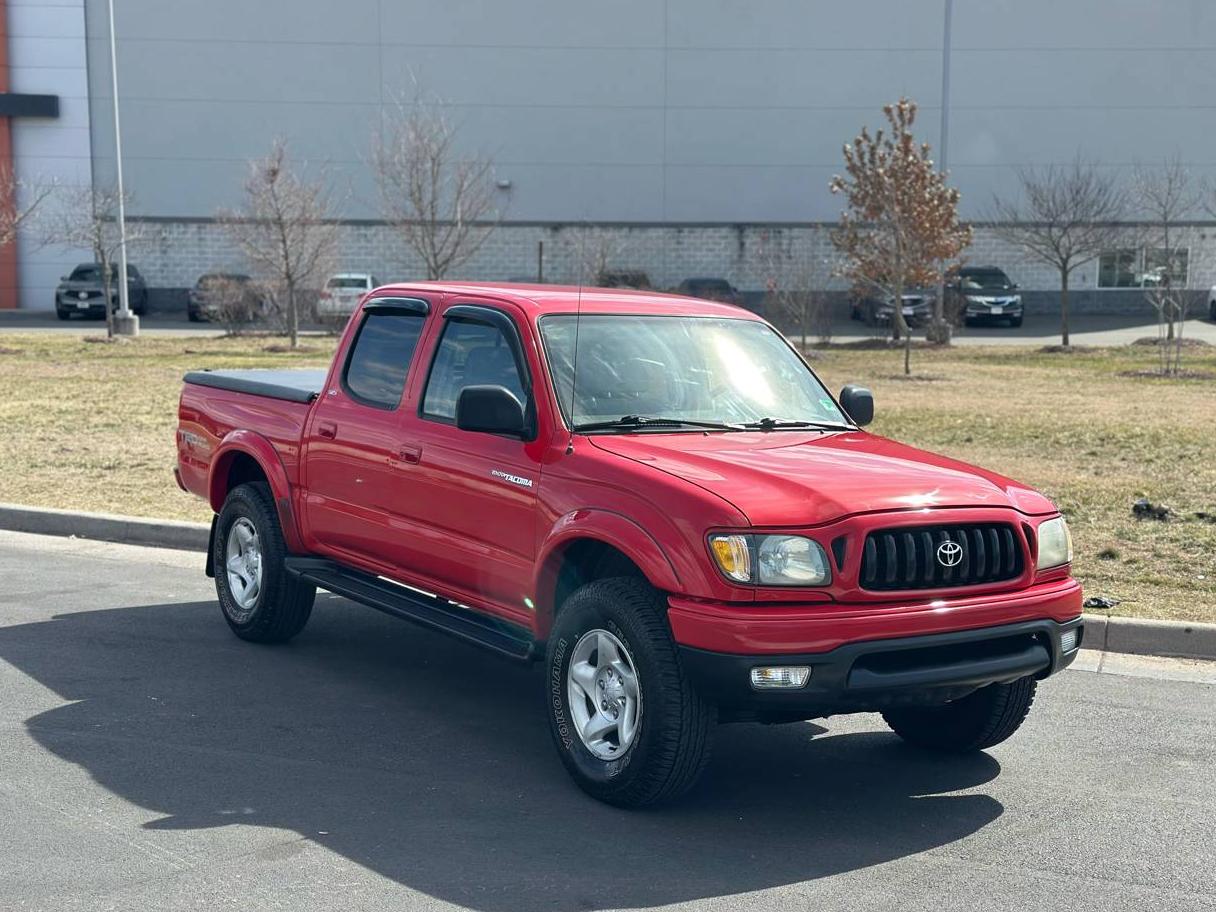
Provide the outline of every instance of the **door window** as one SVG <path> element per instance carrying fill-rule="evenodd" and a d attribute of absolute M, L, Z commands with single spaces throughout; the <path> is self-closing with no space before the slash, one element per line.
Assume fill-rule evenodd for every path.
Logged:
<path fill-rule="evenodd" d="M 523 405 L 527 402 L 523 379 L 510 342 L 499 327 L 477 322 L 448 320 L 435 355 L 423 400 L 423 414 L 427 417 L 450 421 L 455 420 L 456 404 L 461 390 L 471 385 L 501 385 L 515 395 Z"/>
<path fill-rule="evenodd" d="M 343 374 L 343 384 L 348 394 L 359 403 L 390 411 L 398 407 L 402 396 L 409 367 L 421 333 L 425 317 L 422 313 L 392 312 L 367 312 L 364 317 L 352 346 Z"/>

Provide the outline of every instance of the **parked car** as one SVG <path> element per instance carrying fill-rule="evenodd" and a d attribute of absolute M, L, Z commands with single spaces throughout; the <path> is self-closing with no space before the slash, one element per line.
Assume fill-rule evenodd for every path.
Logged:
<path fill-rule="evenodd" d="M 1081 589 L 1070 573 L 1071 541 L 1065 520 L 1047 497 L 1004 476 L 867 433 L 874 402 L 869 390 L 848 385 L 834 398 L 790 343 L 762 318 L 736 307 L 689 298 L 549 288 L 428 284 L 380 287 L 347 325 L 329 370 L 195 372 L 186 375 L 179 406 L 177 482 L 214 509 L 206 571 L 214 576 L 221 614 L 237 638 L 263 643 L 288 641 L 306 625 L 318 587 L 514 659 L 544 663 L 542 710 L 563 765 L 584 791 L 613 805 L 639 806 L 674 797 L 698 779 L 716 722 L 789 722 L 874 710 L 908 743 L 949 753 L 980 751 L 1011 736 L 1028 714 L 1039 681 L 1072 663 L 1082 642 Z M 465 672 L 493 700 L 495 661 L 468 653 Z"/>
<path fill-rule="evenodd" d="M 595 286 L 605 288 L 621 288 L 645 290 L 649 290 L 653 287 L 646 272 L 633 270 L 607 270 L 599 273 L 596 278 Z"/>
<path fill-rule="evenodd" d="M 1208 301 L 1208 307 L 1209 319 L 1214 322 L 1216 322 L 1216 286 L 1214 286 L 1209 290 Z"/>
<path fill-rule="evenodd" d="M 97 263 L 83 263 L 76 266 L 69 275 L 62 277 L 55 293 L 55 308 L 59 320 L 69 320 L 75 315 L 104 319 L 106 315 L 102 266 Z M 128 305 L 135 314 L 142 315 L 146 312 L 148 295 L 144 280 L 135 265 L 127 264 Z M 111 310 L 116 311 L 119 305 L 118 266 L 111 263 L 110 300 Z"/>
<path fill-rule="evenodd" d="M 855 294 L 851 303 L 850 319 L 862 321 L 873 326 L 881 326 L 890 325 L 894 316 L 894 299 L 892 295 L 879 292 Z M 902 314 L 909 327 L 917 327 L 929 323 L 932 317 L 934 299 L 932 293 L 924 290 L 910 290 L 902 295 Z"/>
<path fill-rule="evenodd" d="M 380 282 L 373 275 L 365 273 L 342 273 L 331 276 L 327 281 L 325 287 L 320 293 L 316 309 L 318 317 L 348 316 L 356 310 L 359 301 L 366 293 L 379 286 Z"/>
<path fill-rule="evenodd" d="M 738 306 L 743 306 L 743 296 L 730 282 L 722 278 L 687 278 L 676 289 L 677 294 L 726 303 Z"/>
<path fill-rule="evenodd" d="M 953 313 L 960 315 L 967 325 L 988 322 L 1006 321 L 1012 328 L 1023 324 L 1023 306 L 1018 285 L 1010 280 L 1003 270 L 995 266 L 962 267 L 947 285 L 947 301 Z"/>
<path fill-rule="evenodd" d="M 195 285 L 189 292 L 187 309 L 190 322 L 209 321 L 222 318 L 224 309 L 235 307 L 253 319 L 263 311 L 265 306 L 264 298 L 249 275 L 237 273 L 214 272 L 201 275 Z"/>

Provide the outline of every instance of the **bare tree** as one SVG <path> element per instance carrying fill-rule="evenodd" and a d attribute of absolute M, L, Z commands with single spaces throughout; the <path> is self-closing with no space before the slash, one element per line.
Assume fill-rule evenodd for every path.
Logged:
<path fill-rule="evenodd" d="M 0 165 L 0 200 L 9 201 L 9 204 L 0 204 L 0 248 L 13 242 L 21 231 L 29 227 L 32 220 L 40 208 L 50 197 L 54 189 L 54 184 L 48 183 L 28 184 L 18 180 L 9 165 Z M 25 191 L 25 199 L 18 202 L 21 191 Z"/>
<path fill-rule="evenodd" d="M 244 188 L 244 205 L 239 212 L 220 212 L 220 218 L 233 241 L 247 259 L 250 269 L 284 317 L 291 348 L 297 348 L 301 305 L 305 293 L 319 288 L 337 257 L 338 227 L 331 217 L 331 196 L 323 183 L 310 181 L 293 170 L 289 160 L 286 141 L 275 140 L 269 156 L 251 162 Z"/>
<path fill-rule="evenodd" d="M 799 335 L 804 351 L 808 345 L 808 338 L 813 332 L 823 343 L 831 340 L 831 324 L 826 297 L 818 291 L 825 281 L 829 268 L 827 263 L 816 259 L 812 254 L 810 244 L 798 244 L 792 234 L 778 229 L 767 229 L 760 233 L 756 248 L 756 262 L 764 282 L 766 315 L 790 328 L 791 334 Z"/>
<path fill-rule="evenodd" d="M 1174 283 L 1181 251 L 1178 245 L 1180 224 L 1195 212 L 1200 202 L 1200 195 L 1192 175 L 1177 155 L 1164 161 L 1160 167 L 1150 168 L 1138 163 L 1133 173 L 1132 199 L 1147 224 L 1143 236 L 1145 262 L 1142 283 L 1147 289 L 1146 297 L 1156 313 L 1158 322 L 1158 350 L 1162 373 L 1175 374 L 1181 369 L 1182 337 L 1189 297 L 1187 289 Z"/>
<path fill-rule="evenodd" d="M 105 304 L 107 338 L 114 335 L 113 303 L 117 298 L 117 291 L 113 287 L 114 281 L 126 281 L 127 277 L 117 277 L 117 262 L 123 242 L 117 225 L 118 191 L 111 187 L 61 187 L 55 192 L 53 210 L 44 218 L 40 216 L 42 240 L 46 243 L 69 248 L 86 248 L 91 250 L 95 261 L 100 266 L 103 297 Z M 125 231 L 127 248 L 136 247 L 150 239 L 150 232 L 145 223 L 127 221 Z M 129 193 L 123 200 L 129 204 Z"/>
<path fill-rule="evenodd" d="M 1126 212 L 1126 197 L 1113 178 L 1078 156 L 1070 165 L 1018 169 L 1022 200 L 1016 201 L 993 197 L 994 231 L 1006 241 L 1018 247 L 1030 258 L 1054 267 L 1060 275 L 1061 336 L 1063 346 L 1069 346 L 1069 278 L 1076 268 L 1095 259 L 1118 243 L 1121 233 L 1118 223 Z"/>
<path fill-rule="evenodd" d="M 958 216 L 959 191 L 946 185 L 945 175 L 935 169 L 928 144 L 917 144 L 912 132 L 918 107 L 906 98 L 883 108 L 891 132 L 880 129 L 872 136 L 866 127 L 844 150 L 846 174 L 833 177 L 830 191 L 844 195 L 847 205 L 831 240 L 844 259 L 840 272 L 856 285 L 874 287 L 888 294 L 894 302 L 892 321 L 904 341 L 904 374 L 910 374 L 911 335 L 901 307 L 904 289 L 941 284 L 949 261 L 953 261 L 971 243 L 971 228 L 961 223 Z"/>
<path fill-rule="evenodd" d="M 483 156 L 462 157 L 456 145 L 457 132 L 438 101 L 427 99 L 419 89 L 409 103 L 401 99 L 373 143 L 373 161 L 384 218 L 423 262 L 429 280 L 439 280 L 468 261 L 481 248 L 498 223 L 492 161 Z"/>
<path fill-rule="evenodd" d="M 606 272 L 621 265 L 622 259 L 629 254 L 633 246 L 630 239 L 619 230 L 582 224 L 563 238 L 567 256 L 573 263 L 576 273 L 574 278 L 578 285 L 595 285 Z"/>

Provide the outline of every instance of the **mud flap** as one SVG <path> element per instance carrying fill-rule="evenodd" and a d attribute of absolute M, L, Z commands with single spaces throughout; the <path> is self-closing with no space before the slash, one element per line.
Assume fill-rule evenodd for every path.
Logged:
<path fill-rule="evenodd" d="M 207 549 L 205 568 L 205 575 L 210 578 L 214 578 L 215 574 L 214 565 L 214 544 L 218 515 L 213 514 L 210 526 L 209 539 Z"/>

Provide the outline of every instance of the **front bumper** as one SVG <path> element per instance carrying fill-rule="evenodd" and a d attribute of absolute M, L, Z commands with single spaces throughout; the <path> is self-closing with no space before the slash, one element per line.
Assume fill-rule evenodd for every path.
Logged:
<path fill-rule="evenodd" d="M 1065 622 L 1043 619 L 972 630 L 848 643 L 826 652 L 773 655 L 746 655 L 719 653 L 680 645 L 681 662 L 703 696 L 718 706 L 722 721 L 750 720 L 780 722 L 912 705 L 935 705 L 958 699 L 989 684 L 1005 683 L 1027 676 L 1046 677 L 1068 666 L 1076 656 L 1084 635 L 1080 616 Z M 751 686 L 750 673 L 755 666 L 809 666 L 811 676 L 803 688 L 757 690 Z M 1061 647 L 1061 635 L 1076 630 L 1075 646 L 1066 653 Z"/>

